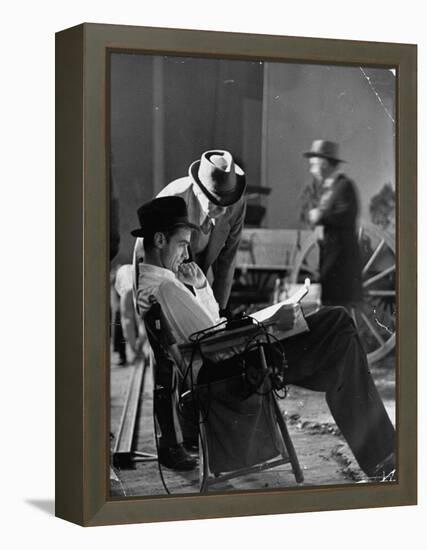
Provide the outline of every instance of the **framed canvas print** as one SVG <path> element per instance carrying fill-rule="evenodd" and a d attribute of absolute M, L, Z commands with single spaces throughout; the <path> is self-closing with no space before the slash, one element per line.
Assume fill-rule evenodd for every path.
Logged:
<path fill-rule="evenodd" d="M 58 32 L 56 39 L 56 198 L 57 219 L 56 514 L 81 526 L 416 504 L 416 45 L 407 45 L 88 24 Z"/>

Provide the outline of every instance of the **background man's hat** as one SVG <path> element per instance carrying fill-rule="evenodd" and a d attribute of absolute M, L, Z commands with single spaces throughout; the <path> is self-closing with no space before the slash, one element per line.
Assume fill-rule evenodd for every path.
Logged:
<path fill-rule="evenodd" d="M 197 184 L 212 203 L 221 206 L 228 206 L 238 201 L 244 192 L 245 186 L 245 176 L 243 171 L 234 161 L 232 156 L 228 151 L 220 150 L 210 150 L 202 154 L 201 159 L 192 163 L 189 169 L 189 175 Z"/>
<path fill-rule="evenodd" d="M 158 232 L 168 231 L 177 227 L 186 227 L 196 230 L 200 230 L 197 225 L 190 223 L 188 217 L 187 206 L 183 198 L 174 196 L 156 198 L 140 207 L 137 212 L 139 222 L 141 227 L 132 231 L 131 234 L 136 237 L 141 237 Z"/>
<path fill-rule="evenodd" d="M 328 160 L 332 160 L 340 162 L 346 162 L 339 158 L 338 149 L 338 144 L 334 142 L 325 140 L 315 140 L 312 144 L 310 151 L 303 153 L 303 156 L 309 158 L 313 157 L 317 157 L 324 158 Z"/>

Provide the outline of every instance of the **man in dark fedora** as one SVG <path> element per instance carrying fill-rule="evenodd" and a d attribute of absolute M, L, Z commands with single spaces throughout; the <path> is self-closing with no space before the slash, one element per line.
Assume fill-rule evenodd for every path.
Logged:
<path fill-rule="evenodd" d="M 360 252 L 357 237 L 357 224 L 359 209 L 358 193 L 354 182 L 338 170 L 343 161 L 340 157 L 337 143 L 324 140 L 315 140 L 312 144 L 311 149 L 303 154 L 309 161 L 309 170 L 314 179 L 314 184 L 319 191 L 318 204 L 307 212 L 308 221 L 313 227 L 317 226 L 322 229 L 319 240 L 320 252 L 320 281 L 322 289 L 322 304 L 327 305 L 340 305 L 350 308 L 362 299 L 361 264 Z"/>
<path fill-rule="evenodd" d="M 294 306 L 285 303 L 263 320 L 275 331 L 276 338 L 271 344 L 272 348 L 284 346 L 287 360 L 286 382 L 324 393 L 330 411 L 363 471 L 372 479 L 389 479 L 394 469 L 394 430 L 371 376 L 365 353 L 351 317 L 343 307 L 324 307 L 306 318 L 307 330 L 290 335 L 282 332 L 294 329 L 296 317 Z M 136 301 L 143 317 L 151 310 L 153 297 L 159 305 L 178 345 L 188 343 L 194 333 L 217 326 L 221 320 L 218 305 L 208 282 L 200 267 L 194 263 L 185 263 L 188 258 L 188 251 L 195 229 L 186 215 L 186 205 L 181 197 L 162 197 L 149 202 L 138 210 L 140 226 L 132 235 L 144 237 L 145 256 L 140 268 Z M 213 370 L 228 374 L 244 364 L 247 347 L 245 343 L 243 352 L 233 345 L 229 358 L 212 363 Z M 175 455 L 180 456 L 186 465 L 181 445 L 160 450 L 159 457 L 165 465 L 174 464 Z M 257 320 L 262 311 L 251 315 Z M 188 283 L 194 288 L 194 294 L 187 288 Z"/>
<path fill-rule="evenodd" d="M 207 289 L 199 289 L 198 280 L 206 281 L 201 269 L 195 263 L 183 263 L 189 259 L 188 248 L 191 231 L 199 233 L 199 227 L 190 222 L 185 202 L 181 197 L 159 197 L 140 207 L 137 212 L 141 227 L 131 232 L 133 236 L 142 239 L 144 250 L 144 262 L 139 265 L 136 298 L 137 309 L 142 319 L 152 306 L 151 297 L 159 299 L 157 289 L 159 280 L 173 281 L 178 285 L 188 283 L 192 284 L 196 295 L 205 296 Z M 156 357 L 156 366 L 154 374 L 154 411 L 160 433 L 158 449 L 158 460 L 164 466 L 177 470 L 192 470 L 196 465 L 196 461 L 184 447 L 184 437 L 178 410 L 177 382 L 175 373 L 169 360 L 166 358 L 156 342 L 150 341 Z M 215 302 L 211 291 L 210 291 L 211 300 Z M 199 276 L 192 277 L 195 273 Z"/>
<path fill-rule="evenodd" d="M 187 206 L 189 220 L 201 227 L 200 231 L 192 234 L 189 250 L 192 258 L 206 275 L 211 269 L 213 277 L 212 288 L 216 299 L 222 309 L 226 308 L 232 286 L 236 256 L 244 221 L 246 205 L 244 197 L 245 177 L 243 170 L 236 164 L 230 152 L 223 150 L 209 150 L 202 154 L 201 158 L 190 165 L 188 175 L 171 182 L 159 193 L 157 197 L 176 196 L 183 198 Z M 141 240 L 138 240 L 135 247 L 135 256 L 138 261 L 143 254 Z"/>

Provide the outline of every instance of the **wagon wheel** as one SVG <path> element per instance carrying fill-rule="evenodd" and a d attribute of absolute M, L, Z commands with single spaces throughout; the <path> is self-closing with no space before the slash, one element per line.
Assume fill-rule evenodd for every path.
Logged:
<path fill-rule="evenodd" d="M 395 345 L 396 307 L 395 274 L 395 247 L 394 236 L 370 223 L 362 222 L 358 234 L 359 245 L 361 249 L 363 292 L 363 301 L 358 307 L 353 309 L 352 314 L 359 331 L 370 364 L 384 357 Z M 301 251 L 296 255 L 295 263 L 291 276 L 291 282 L 302 283 L 305 277 L 309 277 L 315 282 L 318 277 L 319 250 L 316 237 L 314 233 L 304 241 Z"/>

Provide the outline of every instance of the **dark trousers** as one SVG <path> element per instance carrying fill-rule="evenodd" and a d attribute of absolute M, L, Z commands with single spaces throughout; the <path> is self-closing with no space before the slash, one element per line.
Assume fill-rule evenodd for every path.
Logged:
<path fill-rule="evenodd" d="M 351 318 L 343 307 L 326 307 L 306 318 L 311 331 L 282 341 L 287 360 L 286 383 L 297 385 L 311 390 L 325 392 L 326 400 L 332 415 L 363 471 L 369 476 L 373 476 L 375 467 L 391 453 L 395 451 L 395 432 L 373 381 L 357 331 Z M 154 406 L 161 433 L 160 446 L 168 446 L 182 442 L 182 433 L 177 413 L 177 396 L 170 363 L 166 361 L 159 361 L 157 367 Z M 239 361 L 232 359 L 219 364 L 206 365 L 200 372 L 198 382 L 203 383 L 239 373 L 241 367 Z"/>
<path fill-rule="evenodd" d="M 373 475 L 375 466 L 395 450 L 395 432 L 373 381 L 357 331 L 351 318 L 343 307 L 326 307 L 306 319 L 311 331 L 282 341 L 288 363 L 286 382 L 312 390 L 325 392 L 326 400 L 335 421 L 350 447 L 362 470 L 369 476 Z"/>

